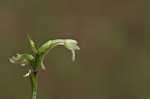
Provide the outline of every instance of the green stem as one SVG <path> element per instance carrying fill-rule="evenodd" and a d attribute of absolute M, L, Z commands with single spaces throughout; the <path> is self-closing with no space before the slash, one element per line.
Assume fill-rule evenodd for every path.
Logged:
<path fill-rule="evenodd" d="M 30 99 L 37 99 L 36 96 L 37 98 L 37 94 L 38 82 L 38 76 L 36 72 L 33 72 L 30 77 L 32 88 L 32 98 Z"/>

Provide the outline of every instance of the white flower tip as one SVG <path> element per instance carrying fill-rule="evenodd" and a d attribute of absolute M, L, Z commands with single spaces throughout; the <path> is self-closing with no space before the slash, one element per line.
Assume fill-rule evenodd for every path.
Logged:
<path fill-rule="evenodd" d="M 79 43 L 75 40 L 69 39 L 66 39 L 64 43 L 64 45 L 67 49 L 72 50 L 79 50 L 79 46 L 77 44 Z"/>
<path fill-rule="evenodd" d="M 72 61 L 74 62 L 76 58 L 75 51 L 74 50 L 70 51 L 72 52 Z"/>
<path fill-rule="evenodd" d="M 9 58 L 9 60 L 11 63 L 15 63 L 15 61 L 11 58 Z"/>
<path fill-rule="evenodd" d="M 25 76 L 24 74 L 23 76 L 24 78 L 29 77 L 32 72 L 31 71 L 30 69 L 27 74 L 26 72 Z"/>

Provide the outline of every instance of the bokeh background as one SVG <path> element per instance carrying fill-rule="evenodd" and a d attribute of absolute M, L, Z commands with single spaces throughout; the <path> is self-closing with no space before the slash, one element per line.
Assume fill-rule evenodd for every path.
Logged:
<path fill-rule="evenodd" d="M 40 73 L 39 86 L 38 99 L 150 99 L 150 31 L 149 26 L 150 22 L 149 17 L 149 4 L 150 2 L 146 0 L 0 0 L 0 63 L 1 61 L 0 70 L 0 99 L 30 99 L 30 84 L 29 79 L 21 78 L 27 69 L 11 63 L 7 59 L 18 52 L 23 53 L 31 53 L 27 39 L 27 34 L 30 34 L 35 41 L 38 47 L 46 41 L 51 39 L 64 38 L 70 38 L 78 40 L 81 50 L 77 52 L 77 59 L 75 63 L 72 63 L 71 58 L 71 53 L 63 47 L 58 47 L 54 49 L 49 53 L 44 62 L 47 67 L 46 71 Z"/>

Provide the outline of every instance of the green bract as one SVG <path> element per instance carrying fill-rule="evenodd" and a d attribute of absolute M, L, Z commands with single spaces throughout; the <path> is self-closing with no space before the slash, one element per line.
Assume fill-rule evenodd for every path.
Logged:
<path fill-rule="evenodd" d="M 29 35 L 28 34 L 28 38 L 32 51 L 35 53 L 37 53 L 37 49 L 36 49 L 34 41 L 33 41 Z"/>

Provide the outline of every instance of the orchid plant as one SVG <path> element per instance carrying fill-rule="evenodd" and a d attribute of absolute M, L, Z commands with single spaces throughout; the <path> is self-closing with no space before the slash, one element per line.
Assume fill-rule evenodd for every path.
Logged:
<path fill-rule="evenodd" d="M 68 39 L 62 39 L 50 40 L 45 43 L 39 48 L 37 49 L 34 42 L 29 35 L 28 38 L 31 48 L 33 52 L 33 56 L 32 54 L 21 54 L 17 53 L 16 56 L 14 56 L 8 60 L 12 63 L 18 64 L 22 66 L 28 66 L 29 68 L 28 73 L 24 74 L 23 77 L 29 77 L 31 81 L 32 91 L 32 98 L 30 99 L 37 99 L 37 95 L 38 81 L 38 74 L 40 69 L 45 70 L 46 68 L 43 62 L 44 60 L 44 56 L 52 49 L 57 46 L 61 45 L 65 47 L 66 48 L 71 51 L 72 55 L 72 61 L 75 61 L 75 56 L 76 58 L 75 51 L 80 49 L 78 45 L 78 42 L 76 40 Z"/>

